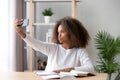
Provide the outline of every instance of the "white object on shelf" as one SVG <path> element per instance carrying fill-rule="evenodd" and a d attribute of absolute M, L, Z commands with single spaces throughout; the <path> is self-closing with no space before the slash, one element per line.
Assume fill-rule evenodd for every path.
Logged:
<path fill-rule="evenodd" d="M 44 16 L 44 19 L 45 23 L 50 23 L 51 19 L 51 16 Z"/>
<path fill-rule="evenodd" d="M 48 32 L 46 34 L 46 42 L 51 42 L 52 34 L 52 29 L 48 29 Z"/>

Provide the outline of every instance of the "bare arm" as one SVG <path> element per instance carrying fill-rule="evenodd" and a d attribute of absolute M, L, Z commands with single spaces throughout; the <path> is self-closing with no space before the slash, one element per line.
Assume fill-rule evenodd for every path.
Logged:
<path fill-rule="evenodd" d="M 57 73 L 64 72 L 71 72 L 69 71 L 74 70 L 74 68 L 63 68 L 65 69 L 56 70 L 52 71 Z"/>
<path fill-rule="evenodd" d="M 16 31 L 19 36 L 23 38 L 27 37 L 26 36 L 26 35 L 22 30 L 19 24 L 24 20 L 22 19 L 16 19 L 14 24 L 15 26 Z"/>

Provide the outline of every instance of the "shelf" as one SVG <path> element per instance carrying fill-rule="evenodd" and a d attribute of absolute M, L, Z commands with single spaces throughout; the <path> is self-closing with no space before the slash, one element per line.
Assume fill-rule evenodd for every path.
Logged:
<path fill-rule="evenodd" d="M 33 26 L 42 26 L 51 25 L 55 25 L 55 23 L 33 23 Z"/>
<path fill-rule="evenodd" d="M 72 0 L 33 0 L 33 2 L 72 2 Z M 82 0 L 76 0 L 76 2 L 80 2 Z M 23 0 L 27 2 L 31 0 Z"/>

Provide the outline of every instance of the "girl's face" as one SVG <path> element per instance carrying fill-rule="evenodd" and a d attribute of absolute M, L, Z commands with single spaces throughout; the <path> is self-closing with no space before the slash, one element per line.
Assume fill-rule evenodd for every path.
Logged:
<path fill-rule="evenodd" d="M 61 44 L 68 43 L 70 42 L 70 36 L 69 35 L 63 27 L 62 25 L 59 25 L 58 30 L 58 39 Z"/>

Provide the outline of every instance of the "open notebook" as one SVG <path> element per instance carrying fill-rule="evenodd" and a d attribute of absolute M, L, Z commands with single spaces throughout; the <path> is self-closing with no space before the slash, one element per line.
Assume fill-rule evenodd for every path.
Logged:
<path fill-rule="evenodd" d="M 91 76 L 95 76 L 95 74 L 93 73 L 80 71 L 74 70 L 73 70 L 69 72 L 60 72 L 61 75 L 71 75 L 76 77 L 80 77 Z"/>
<path fill-rule="evenodd" d="M 43 71 L 42 73 L 41 71 L 39 72 L 40 71 L 36 72 L 37 75 L 40 76 L 45 80 L 53 79 L 66 78 L 66 77 L 69 78 L 82 77 L 91 76 L 95 76 L 95 74 L 93 73 L 86 72 L 73 70 L 69 72 L 59 72 L 61 73 L 48 72 Z"/>

